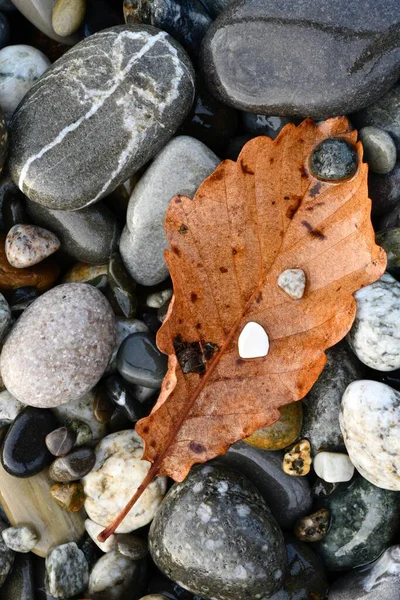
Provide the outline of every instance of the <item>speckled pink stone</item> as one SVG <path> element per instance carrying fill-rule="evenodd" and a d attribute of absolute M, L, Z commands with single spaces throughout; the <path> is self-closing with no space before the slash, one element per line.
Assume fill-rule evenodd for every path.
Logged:
<path fill-rule="evenodd" d="M 60 242 L 56 236 L 51 232 L 41 227 L 35 225 L 17 224 L 10 229 L 6 237 L 5 246 L 6 255 L 9 262 L 14 268 L 25 268 L 37 264 L 58 250 L 60 246 Z"/>
<path fill-rule="evenodd" d="M 25 404 L 42 408 L 53 407 L 79 398 L 89 392 L 102 376 L 108 364 L 115 342 L 115 329 L 113 312 L 105 297 L 95 288 L 87 284 L 69 283 L 55 287 L 36 300 L 22 315 L 16 323 L 4 345 L 0 360 L 0 370 L 5 385 L 11 394 Z"/>

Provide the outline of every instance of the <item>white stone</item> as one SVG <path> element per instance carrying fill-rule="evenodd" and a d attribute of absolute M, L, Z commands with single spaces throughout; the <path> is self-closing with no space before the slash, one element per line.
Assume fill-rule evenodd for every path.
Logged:
<path fill-rule="evenodd" d="M 246 359 L 263 357 L 267 355 L 269 350 L 269 339 L 267 334 L 262 326 L 255 322 L 250 322 L 245 325 L 239 336 L 238 343 L 238 348 L 239 356 Z"/>
<path fill-rule="evenodd" d="M 343 396 L 340 416 L 339 420 L 345 443 L 351 461 L 364 478 L 376 486 L 384 489 L 400 491 L 400 393 L 383 383 L 367 380 L 360 380 L 352 383 L 347 387 Z"/>
<path fill-rule="evenodd" d="M 136 572 L 139 568 L 138 564 L 115 550 L 112 550 L 99 559 L 94 566 L 90 576 L 88 589 L 90 597 L 101 598 L 107 598 L 107 600 L 119 600 L 123 597 L 128 597 L 124 595 L 132 587 Z"/>
<path fill-rule="evenodd" d="M 169 289 L 162 290 L 148 295 L 146 301 L 146 305 L 152 308 L 156 308 L 158 309 L 165 305 L 172 297 L 173 293 L 172 289 L 168 288 Z"/>
<path fill-rule="evenodd" d="M 116 548 L 116 537 L 114 534 L 110 535 L 108 539 L 104 542 L 100 542 L 96 537 L 103 531 L 104 527 L 96 523 L 90 519 L 85 519 L 85 528 L 88 534 L 95 544 L 105 553 L 109 552 Z"/>
<path fill-rule="evenodd" d="M 12 422 L 25 406 L 24 404 L 20 402 L 6 390 L 0 393 L 0 421 Z"/>
<path fill-rule="evenodd" d="M 301 299 L 304 294 L 306 283 L 306 275 L 302 269 L 287 269 L 280 274 L 277 281 L 279 287 L 288 295 L 293 299 Z"/>
<path fill-rule="evenodd" d="M 28 45 L 11 45 L 0 50 L 0 105 L 6 117 L 10 119 L 13 113 L 22 99 L 35 82 L 48 68 L 51 64 L 50 60 L 40 51 L 33 47 Z"/>
<path fill-rule="evenodd" d="M 355 469 L 347 454 L 330 452 L 319 452 L 315 457 L 313 461 L 314 470 L 318 477 L 329 483 L 349 482 L 353 476 Z"/>
<path fill-rule="evenodd" d="M 18 526 L 5 529 L 1 533 L 4 542 L 8 547 L 16 552 L 23 553 L 28 553 L 35 547 L 39 539 L 37 534 L 31 527 L 25 526 Z"/>
<path fill-rule="evenodd" d="M 365 364 L 374 369 L 382 371 L 390 371 L 400 368 L 400 284 L 390 275 L 385 273 L 379 280 L 355 293 L 355 297 L 357 301 L 357 313 L 352 328 L 347 337 L 348 341 L 358 358 Z"/>
<path fill-rule="evenodd" d="M 170 201 L 177 193 L 193 197 L 199 186 L 214 170 L 220 162 L 219 158 L 201 142 L 188 136 L 178 136 L 170 141 L 158 155 L 136 185 L 129 202 L 126 224 L 121 237 L 120 250 L 125 265 L 133 278 L 139 283 L 147 286 L 154 285 L 164 280 L 169 275 L 164 258 L 164 249 L 168 246 L 164 230 L 165 215 Z"/>
<path fill-rule="evenodd" d="M 146 475 L 150 467 L 150 463 L 141 459 L 143 451 L 143 444 L 141 439 L 135 431 L 127 430 L 108 435 L 96 446 L 96 462 L 91 472 L 83 478 L 82 482 L 86 496 L 85 507 L 87 513 L 91 520 L 105 527 L 112 522 L 125 506 Z M 127 533 L 146 525 L 151 521 L 166 492 L 166 477 L 158 477 L 149 486 L 116 531 L 118 533 Z"/>

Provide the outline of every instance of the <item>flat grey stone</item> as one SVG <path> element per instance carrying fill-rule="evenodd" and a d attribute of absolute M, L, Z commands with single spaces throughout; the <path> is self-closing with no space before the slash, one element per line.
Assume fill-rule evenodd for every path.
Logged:
<path fill-rule="evenodd" d="M 168 246 L 164 229 L 165 215 L 170 201 L 177 193 L 193 197 L 199 186 L 214 170 L 221 160 L 201 142 L 188 136 L 179 136 L 168 143 L 158 155 L 137 184 L 130 198 L 127 215 L 127 223 L 120 240 L 120 252 L 125 265 L 135 281 L 146 286 L 154 285 L 166 279 L 168 272 L 163 253 Z"/>
<path fill-rule="evenodd" d="M 368 164 L 371 171 L 380 174 L 386 174 L 393 170 L 396 163 L 397 153 L 395 144 L 391 136 L 384 130 L 371 126 L 363 127 L 359 132 L 359 140 L 362 142 L 364 150 L 364 159 Z"/>
<path fill-rule="evenodd" d="M 53 407 L 71 400 L 77 400 L 89 392 L 99 380 L 107 367 L 115 342 L 115 327 L 113 311 L 105 298 L 96 288 L 87 284 L 69 283 L 55 287 L 41 296 L 26 309 L 14 326 L 3 347 L 0 360 L 1 374 L 5 385 L 12 395 L 25 404 L 42 408 Z"/>
<path fill-rule="evenodd" d="M 192 470 L 185 480 L 171 488 L 151 524 L 149 536 L 149 547 L 154 562 L 165 575 L 186 589 L 205 598 L 221 600 L 257 600 L 271 595 L 281 587 L 286 567 L 286 553 L 282 534 L 267 505 L 258 491 L 242 474 L 220 465 L 207 465 Z"/>
<path fill-rule="evenodd" d="M 375 101 L 395 83 L 400 74 L 398 35 L 398 0 L 353 0 L 350 6 L 347 0 L 324 3 L 323 9 L 313 0 L 301 0 L 295 3 L 272 0 L 241 0 L 230 5 L 212 25 L 203 41 L 202 54 L 203 72 L 212 93 L 219 99 L 241 110 L 283 116 L 310 116 L 314 118 L 326 118 L 359 110 Z"/>
<path fill-rule="evenodd" d="M 101 201 L 92 206 L 87 207 L 77 211 L 70 211 L 52 210 L 27 199 L 26 206 L 29 216 L 35 224 L 47 228 L 58 236 L 61 243 L 61 249 L 76 260 L 95 265 L 100 265 L 108 262 L 112 254 L 117 248 L 120 233 L 115 216 Z"/>
<path fill-rule="evenodd" d="M 400 83 L 396 83 L 389 91 L 374 102 L 359 112 L 351 115 L 351 122 L 359 129 L 366 126 L 373 126 L 384 130 L 390 134 L 395 141 L 398 151 L 400 151 Z"/>
<path fill-rule="evenodd" d="M 358 358 L 369 367 L 381 371 L 392 371 L 400 368 L 400 338 L 398 333 L 400 318 L 400 283 L 386 272 L 379 280 L 370 285 L 365 287 L 354 294 L 357 302 L 357 311 L 353 325 L 347 337 L 348 342 Z"/>
<path fill-rule="evenodd" d="M 320 451 L 340 451 L 344 449 L 344 443 L 339 422 L 340 405 L 344 391 L 349 384 L 355 380 L 363 377 L 366 369 L 344 341 L 326 351 L 327 363 L 318 379 L 302 402 L 303 408 L 303 425 L 300 436 L 301 439 L 309 439 L 313 456 Z"/>
<path fill-rule="evenodd" d="M 159 151 L 178 128 L 190 109 L 194 95 L 194 75 L 190 61 L 180 46 L 167 34 L 149 25 L 114 26 L 92 35 L 62 56 L 31 88 L 16 112 L 11 123 L 10 170 L 14 181 L 29 198 L 48 208 L 59 210 L 76 210 L 92 204 L 113 191 Z"/>
<path fill-rule="evenodd" d="M 400 546 L 396 545 L 389 548 L 375 561 L 359 569 L 353 570 L 334 581 L 329 593 L 328 600 L 400 600 Z"/>
<path fill-rule="evenodd" d="M 83 553 L 78 547 L 75 542 L 71 542 L 54 547 L 47 555 L 46 560 L 46 588 L 49 594 L 60 600 L 68 599 L 84 591 L 89 581 L 89 570 L 87 561 Z"/>

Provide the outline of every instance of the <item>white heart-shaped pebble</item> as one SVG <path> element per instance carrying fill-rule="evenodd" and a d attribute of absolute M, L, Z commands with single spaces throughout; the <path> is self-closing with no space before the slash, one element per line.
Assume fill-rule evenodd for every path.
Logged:
<path fill-rule="evenodd" d="M 262 326 L 255 322 L 248 322 L 245 326 L 240 334 L 238 341 L 238 351 L 241 358 L 257 358 L 267 356 L 269 349 L 269 339 L 267 334 Z"/>
<path fill-rule="evenodd" d="M 279 287 L 288 294 L 291 298 L 296 299 L 301 299 L 304 294 L 306 282 L 306 277 L 304 271 L 301 269 L 287 269 L 280 274 L 277 282 Z"/>

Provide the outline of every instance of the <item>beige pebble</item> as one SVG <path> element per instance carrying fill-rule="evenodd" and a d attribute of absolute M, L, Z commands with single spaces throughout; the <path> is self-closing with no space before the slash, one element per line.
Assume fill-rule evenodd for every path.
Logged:
<path fill-rule="evenodd" d="M 294 445 L 289 451 L 285 453 L 283 460 L 283 471 L 289 475 L 296 476 L 305 476 L 310 472 L 311 462 L 312 462 L 311 455 L 311 448 L 308 440 L 302 440 Z"/>
<path fill-rule="evenodd" d="M 84 20 L 86 8 L 86 0 L 57 0 L 53 8 L 52 15 L 52 27 L 57 34 L 63 37 L 69 36 L 78 30 Z"/>
<path fill-rule="evenodd" d="M 15 268 L 24 268 L 32 266 L 39 263 L 59 249 L 60 243 L 57 237 L 51 232 L 43 228 L 33 225 L 21 224 L 17 224 L 10 229 L 6 237 L 5 246 L 5 250 L 8 262 Z"/>

